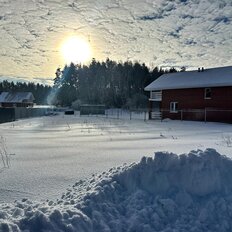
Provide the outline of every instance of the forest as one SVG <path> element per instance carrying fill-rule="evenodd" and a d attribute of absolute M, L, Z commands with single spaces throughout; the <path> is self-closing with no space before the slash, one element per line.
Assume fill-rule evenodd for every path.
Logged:
<path fill-rule="evenodd" d="M 66 65 L 62 71 L 60 68 L 57 69 L 52 92 L 53 92 L 52 97 L 50 100 L 53 105 L 72 106 L 75 108 L 82 104 L 102 104 L 107 107 L 142 108 L 147 106 L 148 93 L 144 91 L 144 87 L 146 86 L 163 74 L 169 72 L 177 72 L 177 70 L 173 68 L 166 70 L 155 68 L 151 70 L 143 63 L 127 61 L 125 62 L 118 62 L 108 59 L 101 62 L 93 59 L 89 65 L 76 65 L 72 63 L 68 66 Z"/>
<path fill-rule="evenodd" d="M 36 100 L 35 101 L 36 104 L 50 104 L 58 106 L 68 106 L 76 109 L 83 104 L 98 104 L 105 105 L 106 107 L 129 108 L 143 108 L 147 106 L 148 93 L 144 91 L 144 87 L 146 86 L 163 74 L 171 72 L 178 72 L 175 68 L 164 70 L 157 67 L 150 69 L 143 63 L 127 61 L 123 62 L 117 62 L 107 58 L 105 61 L 98 61 L 93 58 L 89 65 L 74 64 L 66 65 L 63 69 L 59 68 L 56 71 L 53 86 L 38 84 L 31 82 L 26 83 L 18 82 L 17 83 L 6 81 L 0 82 L 0 92 L 6 91 L 13 92 L 32 92 Z"/>

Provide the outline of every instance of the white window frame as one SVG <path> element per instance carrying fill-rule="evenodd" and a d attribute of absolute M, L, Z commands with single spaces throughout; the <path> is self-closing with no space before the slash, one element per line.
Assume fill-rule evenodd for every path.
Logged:
<path fill-rule="evenodd" d="M 170 112 L 173 113 L 178 113 L 178 102 L 170 102 Z"/>
<path fill-rule="evenodd" d="M 212 89 L 208 87 L 209 88 L 205 88 L 204 93 L 204 99 L 211 99 L 212 97 Z M 208 97 L 206 96 L 207 92 L 208 89 L 210 92 L 210 97 Z"/>

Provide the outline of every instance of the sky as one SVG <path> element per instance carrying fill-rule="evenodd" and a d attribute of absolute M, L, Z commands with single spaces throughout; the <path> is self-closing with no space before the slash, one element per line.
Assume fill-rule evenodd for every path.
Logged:
<path fill-rule="evenodd" d="M 151 67 L 180 67 L 184 66 L 188 69 L 193 69 L 204 66 L 206 68 L 232 65 L 232 0 L 226 0 L 127 0 L 41 0 L 0 0 L 0 79 L 11 79 L 44 82 L 51 80 L 55 77 L 55 72 L 58 67 L 62 68 L 65 64 L 61 51 L 61 44 L 71 36 L 77 36 L 87 41 L 91 45 L 92 56 L 98 60 L 104 60 L 108 57 L 117 61 L 123 61 L 127 60 L 144 62 Z"/>

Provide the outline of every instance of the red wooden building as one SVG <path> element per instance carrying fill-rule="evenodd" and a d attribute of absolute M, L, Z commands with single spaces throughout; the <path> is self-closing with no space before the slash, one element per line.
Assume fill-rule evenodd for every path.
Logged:
<path fill-rule="evenodd" d="M 208 69 L 199 69 L 196 71 L 190 71 L 165 74 L 160 77 L 145 88 L 146 91 L 150 91 L 149 108 L 149 115 L 150 119 L 163 119 L 167 118 L 181 120 L 194 120 L 205 121 L 228 122 L 232 123 L 232 66 L 223 67 Z"/>

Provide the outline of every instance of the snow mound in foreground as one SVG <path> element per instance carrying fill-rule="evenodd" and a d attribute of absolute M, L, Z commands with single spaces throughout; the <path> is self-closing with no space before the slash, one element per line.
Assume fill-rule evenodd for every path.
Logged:
<path fill-rule="evenodd" d="M 176 155 L 171 153 L 157 152 L 154 158 L 144 158 L 137 164 L 112 169 L 87 181 L 79 181 L 56 201 L 49 201 L 42 203 L 34 203 L 25 199 L 12 205 L 6 204 L 0 206 L 0 231 L 30 231 L 34 232 L 41 231 L 89 232 L 111 231 L 120 232 L 129 231 L 133 232 L 176 231 L 232 231 L 232 160 L 219 154 L 213 149 L 208 149 L 203 152 L 202 150 L 192 151 L 188 154 Z"/>

